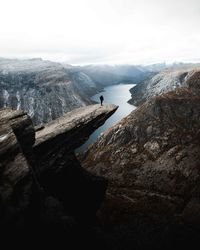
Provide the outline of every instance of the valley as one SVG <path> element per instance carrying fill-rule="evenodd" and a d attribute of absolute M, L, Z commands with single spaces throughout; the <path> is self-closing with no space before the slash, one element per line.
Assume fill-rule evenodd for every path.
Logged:
<path fill-rule="evenodd" d="M 200 216 L 199 212 L 200 202 L 199 187 L 200 173 L 199 165 L 200 159 L 200 70 L 198 66 L 181 64 L 155 70 L 156 66 L 143 67 L 135 66 L 73 66 L 37 59 L 25 61 L 5 60 L 0 65 L 0 160 L 1 171 L 0 196 L 1 218 L 0 229 L 3 236 L 10 235 L 26 245 L 26 238 L 37 245 L 42 243 L 46 246 L 63 245 L 67 248 L 72 244 L 77 247 L 79 241 L 83 241 L 83 247 L 88 249 L 125 250 L 155 249 L 185 249 L 192 249 L 199 240 L 200 232 Z M 100 107 L 99 100 L 100 95 L 104 96 L 105 103 Z"/>
<path fill-rule="evenodd" d="M 62 63 L 58 63 L 40 59 L 41 58 L 23 60 L 13 59 L 8 59 L 0 58 L 0 108 L 5 107 L 10 107 L 16 109 L 21 109 L 27 112 L 35 125 L 43 124 L 62 116 L 67 112 L 79 107 L 82 107 L 93 103 L 90 98 L 92 96 L 103 90 L 105 87 L 117 84 L 131 82 L 136 83 L 147 78 L 147 77 L 153 73 L 147 69 L 140 66 L 131 66 L 127 65 L 111 66 L 107 65 L 73 66 Z"/>
<path fill-rule="evenodd" d="M 82 152 L 91 144 L 94 143 L 98 136 L 104 132 L 109 128 L 114 125 L 136 108 L 136 107 L 132 105 L 127 102 L 131 95 L 129 90 L 134 86 L 136 85 L 134 84 L 121 84 L 117 85 L 114 85 L 107 87 L 104 88 L 104 91 L 97 94 L 91 97 L 91 101 L 92 100 L 98 103 L 99 103 L 99 96 L 102 95 L 104 96 L 104 102 L 109 103 L 111 103 L 119 106 L 118 110 L 106 121 L 104 125 L 101 126 L 101 127 L 94 131 L 94 133 L 90 135 L 89 139 L 79 148 L 76 151 L 77 153 Z"/>

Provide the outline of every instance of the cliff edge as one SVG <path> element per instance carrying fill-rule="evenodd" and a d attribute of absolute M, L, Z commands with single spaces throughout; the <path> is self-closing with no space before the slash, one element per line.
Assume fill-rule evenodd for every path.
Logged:
<path fill-rule="evenodd" d="M 0 192 L 0 229 L 3 240 L 9 237 L 15 238 L 20 244 L 30 241 L 37 246 L 40 240 L 47 245 L 52 243 L 70 245 L 69 241 L 76 237 L 78 239 L 87 237 L 86 233 L 79 231 L 81 228 L 87 232 L 90 224 L 95 219 L 95 215 L 103 200 L 107 184 L 104 178 L 98 177 L 89 173 L 82 168 L 74 153 L 75 148 L 80 146 L 95 129 L 104 123 L 106 119 L 114 113 L 117 107 L 113 105 L 91 105 L 68 113 L 63 117 L 35 129 L 30 118 L 27 114 L 21 111 L 12 110 L 7 108 L 0 110 L 0 169 L 1 173 Z M 64 241 L 67 234 L 68 240 Z"/>

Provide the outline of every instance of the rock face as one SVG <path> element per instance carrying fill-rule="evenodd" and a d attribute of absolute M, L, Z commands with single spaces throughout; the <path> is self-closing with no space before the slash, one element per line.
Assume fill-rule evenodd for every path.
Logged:
<path fill-rule="evenodd" d="M 90 134 L 108 118 L 118 108 L 113 105 L 93 105 L 87 107 L 78 109 L 48 124 L 37 128 L 36 133 L 31 120 L 23 111 L 15 111 L 7 108 L 0 110 L 0 169 L 1 173 L 0 192 L 0 231 L 3 238 L 9 235 L 12 239 L 15 235 L 17 240 L 22 240 L 25 244 L 25 239 L 33 241 L 33 243 L 39 242 L 41 235 L 44 242 L 48 239 L 48 243 L 59 238 L 64 239 L 68 233 L 68 241 L 72 236 L 85 237 L 85 232 L 77 232 L 85 225 L 89 226 L 103 200 L 107 184 L 104 178 L 94 176 L 83 169 L 74 154 L 74 149 L 82 144 Z M 65 242 L 66 245 L 70 244 Z"/>
<path fill-rule="evenodd" d="M 0 168 L 1 174 L 0 197 L 0 202 L 1 214 L 0 218 L 1 224 L 8 223 L 9 220 L 10 224 L 14 218 L 18 215 L 22 213 L 28 206 L 31 194 L 32 179 L 30 170 L 29 157 L 25 157 L 30 150 L 35 140 L 34 134 L 34 130 L 31 119 L 25 115 L 22 111 L 13 111 L 8 109 L 0 110 Z"/>
<path fill-rule="evenodd" d="M 167 240 L 171 247 L 175 247 L 173 240 L 179 241 L 183 243 L 187 239 L 189 243 L 192 235 L 199 234 L 199 216 L 200 198 L 199 194 L 200 188 L 199 182 L 200 178 L 200 115 L 199 74 L 196 73 L 188 84 L 188 88 L 178 88 L 174 91 L 159 96 L 151 99 L 143 104 L 120 122 L 102 135 L 89 149 L 82 161 L 86 169 L 100 176 L 106 177 L 109 183 L 107 194 L 107 199 L 102 208 L 100 215 L 100 220 L 103 220 L 105 224 L 120 225 L 130 235 L 138 234 L 144 241 L 153 235 L 152 242 L 152 246 L 163 247 Z M 156 228 L 160 228 L 160 235 L 154 236 L 158 233 Z M 190 232 L 190 225 L 194 231 Z M 182 231 L 182 236 L 178 235 Z M 143 231 L 145 226 L 145 234 Z"/>
<path fill-rule="evenodd" d="M 105 190 L 105 183 L 102 178 L 93 177 L 88 173 L 82 169 L 74 154 L 74 150 L 87 140 L 87 139 L 91 133 L 104 123 L 107 118 L 114 113 L 117 107 L 113 105 L 106 105 L 102 106 L 98 105 L 87 106 L 87 108 L 80 108 L 70 112 L 58 119 L 49 123 L 42 129 L 36 132 L 36 141 L 34 145 L 35 158 L 37 162 L 38 169 L 36 171 L 40 177 L 40 181 L 46 189 L 51 190 L 55 196 L 60 198 L 67 209 L 69 209 L 69 204 L 73 204 L 69 212 L 78 215 L 85 213 L 90 215 L 95 213 L 103 198 Z M 71 177 L 76 176 L 76 181 Z M 69 202 L 71 198 L 74 202 Z M 74 206 L 75 202 L 78 206 Z M 67 163 L 67 169 L 66 166 L 66 161 Z M 72 188 L 73 194 L 71 191 Z"/>
<path fill-rule="evenodd" d="M 87 79 L 88 80 L 86 76 L 82 74 L 82 85 L 75 79 L 82 73 L 78 72 L 72 72 L 67 68 L 58 63 L 54 63 L 49 61 L 44 61 L 40 59 L 30 60 L 2 60 L 0 62 L 0 107 L 11 107 L 15 109 L 21 109 L 28 112 L 29 115 L 32 119 L 35 125 L 48 122 L 61 116 L 65 113 L 79 107 L 91 104 L 91 102 L 88 97 L 90 93 L 96 93 L 97 89 L 93 82 L 93 86 L 89 81 L 86 85 Z"/>
<path fill-rule="evenodd" d="M 132 95 L 132 97 L 130 101 L 129 99 L 129 103 L 136 105 L 136 106 L 141 104 L 150 99 L 153 97 L 160 95 L 167 92 L 175 90 L 178 87 L 186 87 L 189 85 L 186 83 L 192 79 L 194 74 L 199 71 L 196 67 L 191 65 L 189 66 L 184 66 L 180 67 L 170 68 L 160 72 L 152 77 L 149 78 L 139 85 L 136 86 L 130 90 Z"/>
<path fill-rule="evenodd" d="M 60 145 L 65 145 L 66 152 L 72 152 L 82 144 L 88 138 L 91 133 L 104 123 L 107 118 L 114 113 L 117 108 L 115 105 L 106 105 L 100 106 L 100 104 L 96 104 L 74 110 L 68 113 L 64 116 L 53 121 L 49 123 L 36 132 L 36 141 L 34 145 L 34 149 L 36 158 L 40 158 L 39 161 L 41 166 L 43 162 L 45 163 L 52 152 L 53 151 L 55 155 L 56 148 L 60 149 Z M 59 152 L 54 156 L 56 157 L 60 156 Z M 48 163 L 47 169 L 49 168 L 51 163 Z M 42 168 L 43 170 L 43 167 L 40 167 L 40 172 Z M 54 161 L 58 161 L 55 158 Z"/>

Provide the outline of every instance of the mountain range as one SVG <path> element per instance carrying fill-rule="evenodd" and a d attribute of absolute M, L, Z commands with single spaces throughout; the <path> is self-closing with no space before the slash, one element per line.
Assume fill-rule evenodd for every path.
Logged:
<path fill-rule="evenodd" d="M 132 82 L 137 83 L 147 78 L 152 72 L 144 67 L 138 66 L 123 65 L 119 66 L 100 65 L 98 66 L 92 65 L 79 67 L 66 64 L 57 63 L 40 59 L 41 58 L 23 60 L 13 59 L 6 59 L 0 58 L 0 108 L 5 107 L 10 107 L 16 109 L 21 109 L 28 112 L 34 123 L 36 125 L 48 122 L 63 115 L 67 112 L 79 107 L 85 106 L 92 103 L 90 97 L 100 91 L 106 86 L 115 84 Z"/>
<path fill-rule="evenodd" d="M 0 68 L 0 100 L 2 109 L 0 111 L 0 164 L 1 168 L 0 197 L 0 230 L 3 240 L 8 236 L 26 247 L 30 243 L 36 247 L 43 245 L 49 248 L 53 243 L 57 247 L 63 246 L 68 249 L 77 249 L 82 242 L 82 248 L 91 249 L 121 250 L 166 249 L 198 249 L 200 233 L 200 88 L 200 65 L 178 63 L 168 66 L 164 64 L 145 66 L 132 66 L 128 65 L 114 66 L 102 65 L 74 66 L 37 59 L 27 60 L 14 60 L 1 59 Z M 99 136 L 95 143 L 81 154 L 75 154 L 75 150 L 85 142 L 92 132 L 104 123 L 119 107 L 112 105 L 91 105 L 90 96 L 102 90 L 105 86 L 130 82 L 138 83 L 131 91 L 132 95 L 130 102 L 138 106 L 134 111 Z M 24 109 L 29 115 L 22 111 L 17 109 Z M 12 241 L 5 240 L 7 245 Z M 44 123 L 42 126 L 34 126 Z"/>

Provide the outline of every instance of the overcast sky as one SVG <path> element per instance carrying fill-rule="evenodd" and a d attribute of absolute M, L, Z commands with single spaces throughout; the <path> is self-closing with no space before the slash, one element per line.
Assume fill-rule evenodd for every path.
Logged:
<path fill-rule="evenodd" d="M 72 64 L 106 63 L 119 64 L 119 63 L 144 64 L 159 62 L 186 61 L 200 61 L 200 0 L 0 0 L 0 57 L 41 57 L 45 59 L 60 61 L 65 61 Z"/>

